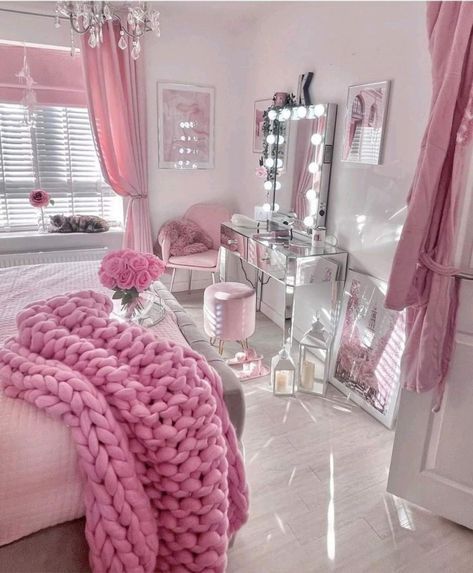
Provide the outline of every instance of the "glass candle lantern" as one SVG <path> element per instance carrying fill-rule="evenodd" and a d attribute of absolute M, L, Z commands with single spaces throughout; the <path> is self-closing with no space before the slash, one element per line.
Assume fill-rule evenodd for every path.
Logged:
<path fill-rule="evenodd" d="M 331 337 L 317 317 L 309 330 L 304 336 L 300 342 L 299 357 L 299 375 L 298 390 L 304 392 L 323 396 L 325 394 L 330 372 L 330 357 Z"/>
<path fill-rule="evenodd" d="M 290 396 L 295 394 L 296 367 L 286 346 L 277 355 L 272 358 L 271 365 L 271 381 L 274 395 Z"/>

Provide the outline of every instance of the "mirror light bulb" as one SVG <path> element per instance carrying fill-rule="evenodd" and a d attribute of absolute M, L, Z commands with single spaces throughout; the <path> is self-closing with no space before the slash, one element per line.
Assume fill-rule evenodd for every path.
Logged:
<path fill-rule="evenodd" d="M 274 163 L 274 159 L 272 158 L 267 158 L 265 161 L 265 166 L 269 168 L 273 167 Z"/>
<path fill-rule="evenodd" d="M 314 145 L 319 145 L 322 141 L 322 137 L 320 134 L 316 133 L 314 133 L 311 138 L 311 143 Z"/>
<path fill-rule="evenodd" d="M 314 218 L 311 216 L 306 216 L 303 221 L 305 226 L 310 227 L 314 224 Z"/>
<path fill-rule="evenodd" d="M 279 136 L 278 139 L 278 143 L 279 145 L 283 144 L 285 140 L 283 136 Z"/>
<path fill-rule="evenodd" d="M 276 140 L 276 139 L 275 135 L 271 134 L 269 134 L 266 139 L 267 143 L 270 144 L 274 144 Z"/>
<path fill-rule="evenodd" d="M 271 121 L 272 120 L 276 119 L 277 115 L 277 112 L 274 110 L 270 110 L 268 113 L 268 117 Z"/>
<path fill-rule="evenodd" d="M 319 104 L 314 107 L 314 113 L 316 117 L 320 117 L 324 115 L 325 111 L 325 107 L 323 104 Z"/>
<path fill-rule="evenodd" d="M 317 163 L 313 162 L 309 164 L 308 169 L 311 174 L 315 174 L 317 172 L 318 168 L 318 167 Z"/>
<path fill-rule="evenodd" d="M 286 120 L 290 118 L 291 114 L 291 113 L 290 109 L 286 108 L 285 108 L 281 111 L 280 116 L 280 117 L 282 120 Z"/>
<path fill-rule="evenodd" d="M 316 191 L 313 189 L 309 189 L 306 193 L 306 198 L 311 201 L 315 200 L 317 196 Z"/>
<path fill-rule="evenodd" d="M 298 117 L 302 119 L 303 118 L 307 115 L 307 111 L 306 107 L 302 106 L 298 107 L 296 112 Z"/>
<path fill-rule="evenodd" d="M 265 181 L 263 186 L 265 190 L 269 191 L 273 188 L 273 184 L 272 181 L 268 180 L 269 181 Z"/>
<path fill-rule="evenodd" d="M 277 166 L 278 168 L 282 168 L 283 164 L 283 163 L 282 159 L 278 158 L 277 161 Z"/>
<path fill-rule="evenodd" d="M 276 181 L 275 185 L 275 189 L 277 190 L 281 189 L 281 183 L 278 181 Z"/>
<path fill-rule="evenodd" d="M 268 212 L 272 211 L 271 210 L 271 205 L 268 203 L 264 203 L 262 207 L 263 211 Z"/>
<path fill-rule="evenodd" d="M 274 206 L 274 210 L 275 212 L 279 211 L 280 207 L 278 203 L 275 203 Z"/>

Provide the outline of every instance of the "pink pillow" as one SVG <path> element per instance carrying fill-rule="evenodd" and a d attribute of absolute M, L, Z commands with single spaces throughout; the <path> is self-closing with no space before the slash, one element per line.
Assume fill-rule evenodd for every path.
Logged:
<path fill-rule="evenodd" d="M 170 243 L 170 250 L 169 252 L 171 256 L 183 256 L 203 252 L 213 248 L 213 242 L 210 236 L 197 225 L 194 221 L 184 218 L 170 220 L 165 223 L 161 229 L 158 236 L 158 241 L 160 244 L 167 238 Z"/>

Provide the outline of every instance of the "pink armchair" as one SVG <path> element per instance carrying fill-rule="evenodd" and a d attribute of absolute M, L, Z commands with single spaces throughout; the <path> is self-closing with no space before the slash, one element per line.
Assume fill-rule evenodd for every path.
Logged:
<path fill-rule="evenodd" d="M 162 257 L 168 267 L 173 269 L 171 281 L 170 290 L 172 292 L 175 276 L 177 269 L 185 269 L 189 271 L 189 275 L 188 290 L 191 291 L 192 271 L 199 271 L 211 272 L 213 282 L 216 283 L 216 274 L 219 268 L 220 258 L 220 227 L 221 223 L 230 220 L 231 214 L 227 208 L 221 205 L 200 203 L 192 206 L 185 212 L 184 217 L 191 220 L 201 227 L 212 239 L 213 243 L 213 248 L 203 252 L 184 256 L 170 256 L 170 243 L 165 239 L 159 242 L 162 253 Z"/>

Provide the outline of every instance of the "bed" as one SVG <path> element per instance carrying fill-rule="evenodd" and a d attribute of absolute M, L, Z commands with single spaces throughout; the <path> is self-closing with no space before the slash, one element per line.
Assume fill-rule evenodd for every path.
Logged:
<path fill-rule="evenodd" d="M 0 391 L 0 546 L 11 543 L 39 530 L 80 518 L 84 514 L 81 485 L 74 448 L 68 429 L 61 422 L 47 417 L 43 412 L 24 402 L 6 398 Z M 0 270 L 0 298 L 2 305 L 0 316 L 0 344 L 15 333 L 15 316 L 29 302 L 76 290 L 91 289 L 110 294 L 99 282 L 97 277 L 98 261 L 80 261 L 72 263 L 58 263 L 13 267 Z M 209 362 L 221 375 L 224 388 L 224 398 L 232 421 L 240 439 L 244 420 L 244 402 L 240 383 L 172 295 L 159 283 L 157 287 L 168 311 L 164 319 L 152 329 L 156 335 L 189 346 L 206 357 Z M 35 558 L 39 535 L 41 551 L 48 551 L 41 533 L 0 549 L 0 571 L 42 573 L 48 571 L 65 571 L 60 554 L 55 562 L 49 553 L 47 564 L 26 570 L 25 556 L 30 554 L 30 560 Z M 58 541 L 70 525 L 68 524 L 47 531 L 50 538 Z M 83 571 L 84 556 L 81 552 L 81 565 L 68 562 L 67 571 Z M 76 522 L 79 533 L 83 527 L 80 521 Z M 29 539 L 34 543 L 28 546 Z"/>

